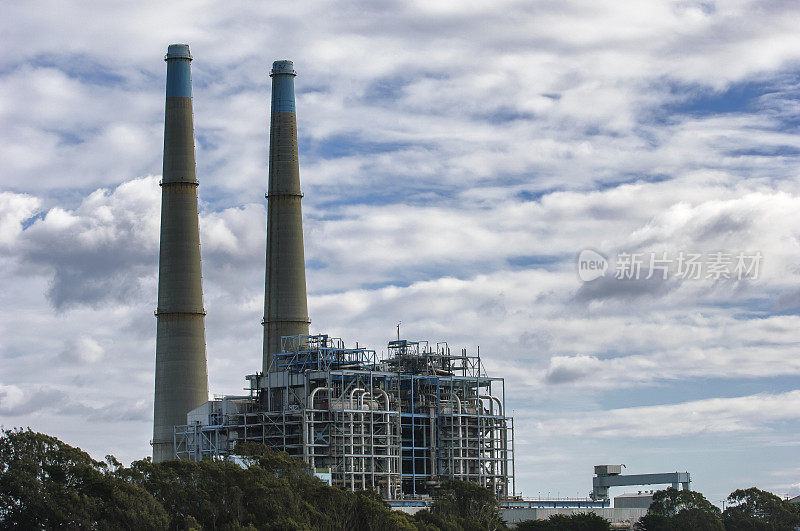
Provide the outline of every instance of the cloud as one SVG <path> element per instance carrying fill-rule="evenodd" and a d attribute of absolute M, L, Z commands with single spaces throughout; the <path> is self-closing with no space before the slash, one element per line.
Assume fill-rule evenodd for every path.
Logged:
<path fill-rule="evenodd" d="M 545 379 L 548 383 L 557 384 L 574 382 L 586 378 L 602 364 L 597 358 L 589 356 L 576 356 L 574 357 L 559 357 L 551 358 L 550 363 L 550 367 L 547 371 Z"/>
<path fill-rule="evenodd" d="M 26 194 L 17 194 L 9 192 L 0 192 L 0 250 L 11 245 L 21 233 L 23 229 L 23 223 L 31 217 L 39 208 L 41 203 L 39 199 Z"/>
<path fill-rule="evenodd" d="M 4 244 L 17 262 L 20 274 L 34 274 L 50 276 L 51 280 L 47 295 L 53 306 L 60 310 L 80 305 L 98 306 L 123 303 L 148 297 L 143 290 L 157 270 L 160 211 L 160 190 L 157 177 L 145 177 L 128 181 L 110 189 L 100 188 L 82 198 L 77 206 L 71 209 L 55 206 L 39 214 L 24 227 L 23 222 L 36 212 L 42 201 L 38 198 L 20 194 L 6 193 L 0 195 L 0 244 Z M 238 207 L 204 213 L 200 219 L 203 258 L 206 270 L 213 281 L 217 279 L 216 271 L 230 273 L 230 269 L 263 270 L 263 249 L 265 238 L 265 211 L 263 205 L 250 204 Z"/>
<path fill-rule="evenodd" d="M 104 349 L 94 338 L 87 336 L 82 336 L 68 340 L 63 351 L 59 354 L 59 358 L 64 361 L 81 364 L 90 363 L 94 363 L 102 359 L 105 353 Z"/>
<path fill-rule="evenodd" d="M 470 276 L 481 270 L 502 270 L 517 259 L 520 252 L 552 256 L 540 265 L 557 270 L 571 269 L 575 250 L 598 243 L 592 234 L 605 234 L 603 243 L 612 249 L 715 249 L 725 246 L 753 246 L 757 234 L 769 234 L 768 238 L 759 238 L 768 266 L 763 273 L 766 281 L 783 283 L 795 249 L 784 245 L 793 225 L 782 222 L 796 211 L 796 200 L 783 193 L 754 193 L 739 199 L 697 201 L 702 194 L 715 192 L 716 184 L 696 183 L 682 190 L 658 182 L 626 185 L 598 192 L 555 192 L 543 195 L 538 201 L 526 201 L 502 195 L 494 198 L 475 198 L 465 192 L 461 202 L 442 206 L 404 206 L 404 216 L 395 216 L 393 210 L 380 207 L 334 209 L 335 217 L 320 217 L 320 207 L 309 206 L 306 222 L 307 260 L 323 267 L 309 279 L 312 290 L 374 285 L 381 283 L 405 283 L 421 275 L 432 278 L 457 269 L 460 275 Z M 97 304 L 140 297 L 143 278 L 153 275 L 157 244 L 159 199 L 154 177 L 133 180 L 112 190 L 100 189 L 87 196 L 74 210 L 54 207 L 38 216 L 28 228 L 12 233 L 22 260 L 32 270 L 53 272 L 49 298 L 58 309 L 74 304 Z M 201 236 L 206 274 L 216 282 L 217 271 L 246 268 L 254 276 L 261 274 L 264 236 L 264 204 L 251 204 L 219 210 L 204 210 L 201 216 Z M 663 297 L 677 288 L 676 284 L 654 278 L 646 282 L 623 282 L 608 278 L 577 286 L 575 301 L 583 302 L 618 297 Z M 745 211 L 747 221 L 713 239 L 707 233 L 709 210 Z M 650 209 L 678 200 L 681 208 L 653 218 Z M 400 260 L 386 261 L 381 258 L 399 248 L 414 249 Z M 547 229 L 555 218 L 562 225 L 558 234 Z M 365 238 L 371 242 L 369 246 L 361 245 Z"/>
<path fill-rule="evenodd" d="M 481 351 L 488 372 L 505 377 L 510 399 L 525 396 L 521 419 L 542 401 L 567 418 L 571 407 L 590 407 L 602 419 L 606 401 L 618 403 L 620 388 L 631 403 L 669 401 L 678 387 L 699 382 L 707 398 L 773 388 L 798 373 L 796 354 L 800 168 L 797 5 L 784 2 L 635 2 L 483 3 L 477 2 L 347 3 L 332 12 L 314 0 L 258 6 L 88 3 L 67 8 L 48 1 L 10 6 L 0 21 L 0 156 L 4 160 L 0 206 L 0 353 L 4 368 L 3 409 L 46 429 L 138 458 L 148 451 L 158 237 L 165 45 L 178 41 L 191 42 L 207 332 L 211 386 L 218 392 L 235 392 L 245 371 L 259 367 L 262 300 L 269 62 L 282 57 L 295 60 L 312 328 L 380 349 L 398 321 L 409 338 L 439 340 Z M 757 280 L 745 282 L 578 282 L 573 257 L 587 246 L 609 255 L 622 251 L 762 251 L 765 266 Z M 770 433 L 780 423 L 748 421 L 714 426 L 714 433 Z M 560 435 L 556 426 L 546 434 L 546 446 L 581 460 L 575 437 Z M 528 468 L 525 487 L 570 476 L 561 470 L 538 475 Z M 759 448 L 737 454 L 742 461 L 762 460 Z M 651 454 L 650 444 L 629 447 L 631 456 Z M 72 414 L 46 405 L 59 401 L 70 405 Z M 796 429 L 789 419 L 785 440 L 796 439 Z M 122 417 L 132 419 L 113 431 L 107 425 Z M 730 467 L 718 466 L 717 474 L 731 479 Z M 61 395 L 48 396 L 42 377 Z M 633 430 L 621 416 L 622 434 Z"/>
<path fill-rule="evenodd" d="M 102 304 L 111 301 L 119 303 L 142 296 L 140 281 L 142 277 L 153 274 L 157 255 L 159 208 L 157 178 L 149 177 L 130 181 L 111 190 L 99 189 L 84 198 L 76 208 L 71 211 L 55 206 L 18 236 L 18 255 L 24 269 L 52 273 L 52 280 L 47 297 L 56 309 L 63 309 L 75 304 Z"/>
<path fill-rule="evenodd" d="M 68 392 L 57 388 L 50 388 L 40 385 L 29 385 L 21 386 L 0 384 L 0 414 L 14 418 L 25 416 L 40 416 L 50 414 L 55 414 L 65 417 L 77 417 L 90 422 L 129 422 L 149 420 L 152 410 L 152 402 L 145 400 L 138 400 L 132 403 L 122 400 L 107 400 L 101 405 L 93 405 L 83 401 L 74 399 Z"/>
<path fill-rule="evenodd" d="M 64 403 L 67 397 L 64 393 L 54 389 L 36 388 L 38 389 L 25 388 L 15 385 L 6 385 L 0 384 L 0 413 L 10 417 L 16 417 L 33 414 L 45 409 L 54 407 Z"/>
<path fill-rule="evenodd" d="M 779 422 L 786 421 L 794 422 L 800 420 L 800 390 L 777 394 L 761 394 L 729 398 L 714 398 L 673 404 L 615 409 L 572 414 L 559 418 L 553 418 L 537 423 L 536 428 L 539 436 L 553 435 L 582 437 L 617 438 L 623 437 L 648 438 L 682 437 L 712 434 L 752 433 L 762 431 Z"/>
<path fill-rule="evenodd" d="M 515 372 L 527 381 L 527 386 L 550 385 L 571 385 L 583 389 L 607 389 L 654 385 L 672 381 L 745 378 L 754 379 L 800 374 L 800 365 L 792 354 L 795 342 L 793 330 L 799 319 L 795 316 L 778 316 L 756 319 L 735 319 L 721 313 L 715 316 L 696 315 L 681 318 L 643 319 L 630 328 L 615 319 L 604 319 L 594 328 L 585 328 L 585 343 L 572 346 L 573 350 L 584 353 L 551 356 L 546 367 L 526 367 L 520 362 L 514 364 Z M 658 343 L 652 340 L 659 336 Z"/>
<path fill-rule="evenodd" d="M 783 293 L 779 295 L 775 303 L 775 311 L 783 311 L 800 307 L 800 287 L 798 289 Z"/>
<path fill-rule="evenodd" d="M 10 14 L 9 35 L 49 34 L 43 41 L 8 47 L 3 128 L 19 155 L 6 157 L 14 187 L 59 186 L 61 176 L 81 177 L 85 186 L 104 185 L 124 177 L 158 171 L 164 44 L 176 31 L 193 44 L 200 180 L 239 194 L 264 182 L 265 111 L 266 83 L 264 49 L 294 58 L 301 74 L 298 82 L 301 128 L 310 145 L 340 138 L 414 146 L 368 153 L 353 149 L 348 174 L 323 180 L 330 161 L 306 158 L 305 183 L 323 188 L 326 197 L 352 197 L 354 189 L 341 186 L 344 181 L 389 187 L 402 176 L 405 189 L 436 187 L 448 191 L 476 184 L 534 177 L 544 185 L 577 186 L 618 180 L 620 174 L 667 172 L 702 159 L 705 167 L 759 157 L 722 157 L 711 143 L 723 138 L 741 147 L 785 138 L 792 144 L 791 135 L 777 135 L 765 113 L 705 120 L 672 115 L 668 123 L 654 127 L 649 118 L 664 104 L 690 99 L 701 90 L 718 92 L 753 75 L 766 76 L 765 83 L 783 83 L 774 73 L 790 69 L 797 58 L 797 36 L 785 23 L 795 11 L 791 6 L 765 10 L 748 3 L 707 13 L 700 7 L 679 7 L 665 0 L 642 10 L 627 6 L 587 7 L 581 2 L 533 7 L 511 2 L 500 16 L 495 6 L 467 10 L 452 19 L 422 6 L 392 6 L 388 10 L 357 2 L 328 17 L 300 18 L 315 11 L 315 2 L 296 3 L 290 8 L 249 8 L 233 19 L 222 5 L 209 5 L 188 24 L 178 12 L 149 2 L 119 11 L 98 6 L 73 9 L 54 32 L 51 17 L 21 9 Z M 286 30 L 301 21 L 311 40 L 261 29 L 279 19 Z M 127 40 L 105 47 L 96 45 L 108 38 L 101 28 L 112 24 Z M 733 120 L 765 134 L 731 136 Z M 38 107 L 21 115 L 29 96 L 24 87 L 35 87 Z M 87 9 L 99 27 L 85 27 Z M 97 126 L 104 116 L 115 116 L 114 123 Z M 36 158 L 27 155 L 30 144 L 39 147 Z M 375 97 L 375 83 L 386 88 Z M 768 97 L 761 105 L 778 105 Z"/>
<path fill-rule="evenodd" d="M 608 274 L 612 276 L 602 277 L 590 282 L 583 283 L 576 292 L 574 301 L 582 303 L 595 300 L 618 299 L 631 299 L 644 297 L 653 298 L 660 298 L 673 289 L 677 288 L 676 282 L 666 281 L 657 275 L 647 278 L 650 272 L 648 268 L 642 268 L 640 278 L 622 279 L 615 278 L 613 271 Z"/>

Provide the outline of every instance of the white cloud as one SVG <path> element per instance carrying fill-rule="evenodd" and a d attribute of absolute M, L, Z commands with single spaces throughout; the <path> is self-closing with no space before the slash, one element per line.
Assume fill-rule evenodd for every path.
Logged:
<path fill-rule="evenodd" d="M 75 304 L 101 304 L 111 300 L 122 301 L 132 297 L 141 297 L 141 279 L 154 273 L 157 254 L 159 207 L 157 177 L 148 177 L 124 183 L 113 190 L 99 189 L 84 198 L 76 209 L 52 208 L 17 237 L 16 248 L 23 272 L 40 271 L 53 277 L 47 296 L 56 308 L 63 308 Z"/>
<path fill-rule="evenodd" d="M 2 385 L 0 388 L 0 406 L 4 411 L 9 411 L 23 403 L 24 397 L 22 390 L 18 386 L 12 385 Z"/>
<path fill-rule="evenodd" d="M 493 345 L 492 350 L 505 357 L 535 361 L 534 365 L 518 367 L 529 385 L 573 383 L 599 388 L 645 384 L 688 377 L 767 377 L 798 372 L 792 356 L 794 316 L 742 319 L 697 304 L 738 303 L 745 308 L 752 297 L 769 299 L 775 306 L 790 307 L 796 276 L 792 268 L 798 251 L 792 244 L 797 201 L 792 195 L 767 189 L 743 194 L 741 189 L 719 188 L 715 182 L 683 185 L 640 183 L 600 191 L 551 193 L 532 203 L 504 195 L 474 199 L 466 193 L 462 202 L 439 206 L 408 206 L 401 217 L 392 209 L 370 207 L 341 209 L 340 217 L 316 219 L 319 209 L 312 207 L 306 223 L 307 258 L 315 265 L 308 273 L 314 328 L 381 347 L 393 322 L 403 320 L 410 334 Z M 53 275 L 48 293 L 55 307 L 108 304 L 129 299 L 145 303 L 154 286 L 159 199 L 154 177 L 91 193 L 74 209 L 52 208 L 15 239 L 22 262 L 34 274 Z M 575 250 L 589 246 L 610 249 L 752 249 L 756 244 L 767 258 L 759 281 L 739 287 L 735 296 L 711 282 L 647 282 L 636 296 L 614 278 L 582 286 L 574 273 Z M 202 214 L 201 221 L 206 299 L 212 326 L 257 322 L 263 285 L 264 206 L 251 204 Z M 533 349 L 511 338 L 523 333 L 542 338 Z M 533 268 L 511 266 L 518 256 L 534 256 Z M 632 316 L 657 300 L 661 314 Z M 627 345 L 621 354 L 607 356 L 618 344 Z M 537 256 L 545 257 L 545 267 L 535 265 Z M 612 376 L 626 366 L 622 380 Z M 613 303 L 620 297 L 629 303 L 622 306 Z M 214 317 L 217 310 L 231 318 Z M 773 358 L 769 365 L 754 361 Z M 599 246 L 594 238 L 605 235 Z"/>
<path fill-rule="evenodd" d="M 0 384 L 0 411 L 4 416 L 15 417 L 26 415 L 34 414 L 43 409 L 57 407 L 64 404 L 65 396 L 62 392 L 56 390 L 41 387 L 35 388 L 28 386 L 22 387 L 15 385 L 6 385 Z"/>
<path fill-rule="evenodd" d="M 104 451 L 137 458 L 148 450 L 159 217 L 159 190 L 165 46 L 187 40 L 192 46 L 203 262 L 211 384 L 215 392 L 237 392 L 243 373 L 259 368 L 269 63 L 276 58 L 296 60 L 310 305 L 314 328 L 380 349 L 400 320 L 404 334 L 471 348 L 480 343 L 489 372 L 507 377 L 508 394 L 529 402 L 520 419 L 545 402 L 570 419 L 570 407 L 596 406 L 598 419 L 606 415 L 601 399 L 643 390 L 665 402 L 674 385 L 701 382 L 706 398 L 769 388 L 796 374 L 799 233 L 796 63 L 800 57 L 796 2 L 594 2 L 577 0 L 557 3 L 503 2 L 342 3 L 335 11 L 312 1 L 246 6 L 214 2 L 195 4 L 70 5 L 45 1 L 8 6 L 0 23 L 0 157 L 4 161 L 0 199 L 0 354 L 4 369 L 0 413 Z M 581 287 L 574 272 L 574 256 L 588 246 L 610 254 L 619 250 L 760 250 L 765 266 L 758 281 L 742 283 L 681 282 Z M 765 395 L 626 413 L 611 409 L 620 433 L 632 433 L 639 417 L 661 415 L 680 432 L 760 434 L 769 439 L 779 419 L 754 420 L 752 411 L 798 400 L 795 393 Z M 544 418 L 544 446 L 575 457 L 574 437 L 559 434 L 562 425 Z M 697 411 L 710 432 L 695 432 L 679 415 Z M 540 478 L 528 467 L 520 473 L 527 483 L 560 480 L 561 470 Z M 70 422 L 52 405 L 56 398 L 69 404 Z M 522 445 L 521 463 L 539 451 Z M 742 460 L 759 459 L 757 450 L 742 450 Z M 50 368 L 54 357 L 74 361 Z M 630 450 L 642 456 L 651 450 L 641 445 Z M 781 436 L 797 439 L 793 426 Z"/>
<path fill-rule="evenodd" d="M 105 351 L 103 347 L 94 339 L 88 336 L 80 336 L 80 337 L 68 340 L 63 351 L 61 352 L 60 357 L 63 361 L 78 363 L 95 363 L 103 358 Z"/>
<path fill-rule="evenodd" d="M 23 222 L 31 217 L 40 206 L 40 202 L 37 198 L 24 194 L 18 194 L 7 192 L 0 192 L 0 249 L 11 245 L 21 233 L 23 228 Z"/>
<path fill-rule="evenodd" d="M 729 398 L 714 398 L 673 404 L 615 409 L 572 414 L 537 422 L 535 428 L 538 436 L 578 437 L 583 436 L 606 438 L 632 437 L 639 438 L 681 437 L 711 434 L 751 433 L 765 430 L 775 423 L 783 421 L 800 421 L 800 390 L 777 394 L 762 394 Z"/>

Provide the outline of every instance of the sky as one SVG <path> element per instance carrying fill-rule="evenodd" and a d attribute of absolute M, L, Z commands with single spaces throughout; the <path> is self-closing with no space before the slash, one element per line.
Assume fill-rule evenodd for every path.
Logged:
<path fill-rule="evenodd" d="M 718 505 L 733 489 L 755 486 L 783 495 L 800 495 L 800 166 L 800 4 L 794 1 L 474 1 L 470 0 L 295 2 L 6 2 L 0 25 L 0 425 L 32 427 L 79 446 L 98 458 L 110 453 L 127 462 L 149 455 L 152 426 L 156 299 L 166 47 L 184 41 L 191 46 L 210 393 L 238 394 L 261 364 L 269 91 L 272 60 L 294 60 L 311 330 L 384 351 L 399 322 L 402 336 L 480 352 L 488 374 L 505 378 L 507 410 L 515 417 L 516 490 L 526 496 L 587 496 L 594 464 L 626 464 L 626 473 L 690 471 L 694 487 Z"/>

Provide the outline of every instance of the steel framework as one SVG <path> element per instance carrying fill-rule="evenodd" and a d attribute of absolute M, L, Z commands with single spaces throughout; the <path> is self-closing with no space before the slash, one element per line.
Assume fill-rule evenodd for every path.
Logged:
<path fill-rule="evenodd" d="M 465 350 L 453 356 L 446 343 L 413 342 L 404 340 L 390 341 L 387 355 L 380 360 L 372 349 L 345 347 L 342 340 L 324 335 L 301 335 L 282 338 L 282 352 L 274 356 L 275 371 L 248 375 L 249 395 L 219 397 L 188 413 L 187 425 L 175 427 L 175 454 L 182 459 L 225 458 L 234 455 L 238 441 L 258 441 L 303 459 L 315 470 L 330 469 L 333 484 L 352 489 L 376 489 L 386 500 L 428 495 L 441 480 L 452 477 L 488 486 L 500 499 L 514 495 L 513 419 L 505 414 L 505 392 L 503 379 L 487 377 L 478 356 L 469 356 Z"/>

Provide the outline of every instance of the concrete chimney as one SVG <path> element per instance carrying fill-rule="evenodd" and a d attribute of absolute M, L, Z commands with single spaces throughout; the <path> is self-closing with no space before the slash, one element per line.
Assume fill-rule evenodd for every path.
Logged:
<path fill-rule="evenodd" d="M 276 371 L 273 361 L 274 354 L 281 351 L 281 337 L 291 335 L 308 334 L 310 321 L 308 317 L 301 206 L 302 193 L 300 187 L 294 88 L 295 72 L 291 60 L 274 61 L 270 75 L 272 79 L 272 97 L 270 130 L 267 217 L 266 273 L 265 290 L 263 364 L 263 372 Z"/>
<path fill-rule="evenodd" d="M 186 424 L 188 412 L 208 400 L 208 386 L 199 238 L 197 192 L 198 182 L 196 178 L 190 62 L 192 58 L 187 44 L 169 45 L 165 58 L 167 69 L 161 217 L 157 325 L 153 451 L 153 462 L 160 462 L 175 458 L 173 443 L 173 426 Z"/>

